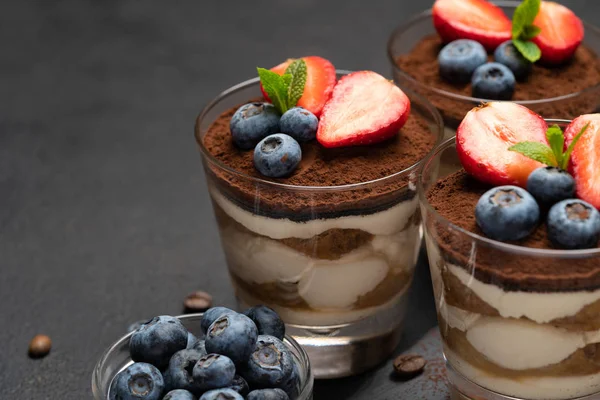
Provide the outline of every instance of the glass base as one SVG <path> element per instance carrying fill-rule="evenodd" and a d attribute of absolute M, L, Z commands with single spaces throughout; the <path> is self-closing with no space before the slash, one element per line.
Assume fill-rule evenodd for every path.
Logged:
<path fill-rule="evenodd" d="M 355 322 L 340 325 L 322 326 L 310 326 L 286 323 L 286 333 L 294 338 L 308 354 L 311 364 L 311 368 L 316 379 L 332 379 L 356 375 L 366 371 L 378 365 L 387 360 L 399 344 L 403 328 L 403 322 L 406 311 L 407 293 L 405 292 L 386 308 L 380 309 L 374 314 Z M 250 306 L 238 297 L 238 303 L 241 309 Z"/>

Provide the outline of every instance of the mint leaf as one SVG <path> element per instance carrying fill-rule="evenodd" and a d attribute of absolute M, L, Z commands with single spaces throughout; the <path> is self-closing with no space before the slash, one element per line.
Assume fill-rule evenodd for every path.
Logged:
<path fill-rule="evenodd" d="M 536 17 L 540 10 L 541 4 L 541 0 L 524 0 L 516 9 L 512 21 L 512 39 L 521 39 L 528 40 L 521 37 L 524 31 L 528 26 L 532 25 Z"/>
<path fill-rule="evenodd" d="M 541 57 L 541 51 L 535 43 L 518 39 L 513 39 L 513 44 L 522 55 L 528 60 L 533 63 L 537 62 Z"/>
<path fill-rule="evenodd" d="M 586 131 L 591 123 L 588 122 L 573 139 L 569 145 L 567 151 L 564 153 L 561 168 L 565 170 L 568 168 L 569 161 L 572 153 L 575 147 L 575 146 L 581 137 Z"/>
<path fill-rule="evenodd" d="M 283 114 L 287 111 L 288 91 L 289 82 L 291 82 L 291 75 L 285 74 L 282 76 L 270 70 L 262 68 L 257 68 L 258 74 L 263 88 L 271 101 L 278 111 Z"/>
<path fill-rule="evenodd" d="M 529 158 L 547 165 L 550 166 L 557 166 L 557 163 L 551 148 L 541 143 L 537 142 L 521 142 L 508 148 L 508 150 L 517 152 Z"/>
<path fill-rule="evenodd" d="M 542 29 L 537 26 L 533 25 L 528 25 L 526 26 L 525 26 L 519 38 L 517 39 L 528 41 L 534 38 L 540 34 Z"/>
<path fill-rule="evenodd" d="M 564 144 L 564 135 L 562 129 L 557 125 L 549 127 L 546 133 L 546 137 L 551 148 L 558 165 L 562 165 L 563 154 Z"/>
<path fill-rule="evenodd" d="M 303 59 L 299 59 L 292 62 L 288 67 L 284 73 L 291 75 L 291 81 L 288 87 L 288 98 L 287 102 L 288 108 L 294 107 L 302 96 L 304 92 L 305 85 L 307 77 L 307 68 L 306 63 Z"/>

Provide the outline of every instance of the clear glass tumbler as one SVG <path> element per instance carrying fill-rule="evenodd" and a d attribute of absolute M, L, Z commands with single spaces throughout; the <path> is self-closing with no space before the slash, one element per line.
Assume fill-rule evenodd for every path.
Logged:
<path fill-rule="evenodd" d="M 422 234 L 416 190 L 416 172 L 419 162 L 402 171 L 394 171 L 382 179 L 342 186 L 293 186 L 265 180 L 238 172 L 217 160 L 204 145 L 203 138 L 213 122 L 223 113 L 260 95 L 258 79 L 253 79 L 242 83 L 222 93 L 203 110 L 197 119 L 196 138 L 200 148 L 209 192 L 211 196 L 231 279 L 241 308 L 263 303 L 276 310 L 288 326 L 288 331 L 308 351 L 316 378 L 331 378 L 356 374 L 376 365 L 386 358 L 399 343 L 407 297 L 420 247 Z M 431 135 L 433 144 L 441 142 L 443 126 L 440 116 L 433 106 L 419 96 L 408 93 L 412 101 L 411 115 L 420 117 L 424 121 L 422 135 Z"/>
<path fill-rule="evenodd" d="M 437 212 L 428 200 L 427 193 L 442 178 L 462 168 L 456 153 L 455 138 L 445 142 L 425 160 L 419 180 L 419 199 L 423 218 L 424 232 L 449 379 L 456 399 L 514 400 L 569 399 L 598 399 L 600 395 L 600 249 L 574 250 L 536 249 L 495 241 L 466 230 L 454 224 Z M 551 124 L 568 125 L 568 120 L 547 120 Z"/>

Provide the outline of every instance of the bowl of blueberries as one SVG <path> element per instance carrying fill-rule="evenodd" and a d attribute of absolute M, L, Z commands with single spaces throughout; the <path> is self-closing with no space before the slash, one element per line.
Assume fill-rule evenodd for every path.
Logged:
<path fill-rule="evenodd" d="M 137 329 L 121 338 L 104 353 L 94 369 L 92 380 L 92 389 L 95 400 L 307 400 L 313 399 L 313 378 L 307 354 L 293 338 L 285 335 L 285 325 L 278 315 L 271 309 L 265 306 L 255 306 L 241 313 L 222 307 L 214 307 L 201 314 L 191 314 L 180 316 L 158 316 L 140 325 Z"/>

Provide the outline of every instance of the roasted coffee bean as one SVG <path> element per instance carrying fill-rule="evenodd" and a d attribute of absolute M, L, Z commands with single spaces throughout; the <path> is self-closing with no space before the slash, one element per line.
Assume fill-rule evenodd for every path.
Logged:
<path fill-rule="evenodd" d="M 46 335 L 36 335 L 31 341 L 29 345 L 29 356 L 32 358 L 40 358 L 44 357 L 49 354 L 52 344 L 50 337 Z"/>
<path fill-rule="evenodd" d="M 192 313 L 203 312 L 212 307 L 212 297 L 209 293 L 202 291 L 197 291 L 190 294 L 185 298 L 184 303 L 184 309 L 185 313 Z"/>
<path fill-rule="evenodd" d="M 410 354 L 406 355 L 401 355 L 396 358 L 393 363 L 396 374 L 400 377 L 405 378 L 414 377 L 422 372 L 427 362 L 424 358 L 418 355 Z"/>

